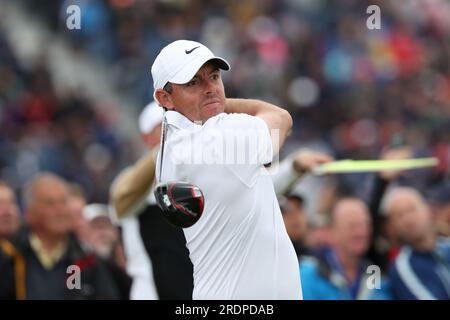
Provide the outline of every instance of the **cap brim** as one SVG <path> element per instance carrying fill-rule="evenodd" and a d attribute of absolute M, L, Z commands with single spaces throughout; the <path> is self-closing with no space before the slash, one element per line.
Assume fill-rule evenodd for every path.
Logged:
<path fill-rule="evenodd" d="M 224 59 L 220 57 L 200 56 L 184 67 L 175 75 L 168 81 L 175 84 L 184 84 L 190 81 L 195 75 L 198 71 L 206 62 L 213 61 L 217 63 L 217 65 L 220 69 L 228 71 L 231 68 L 228 62 Z"/>

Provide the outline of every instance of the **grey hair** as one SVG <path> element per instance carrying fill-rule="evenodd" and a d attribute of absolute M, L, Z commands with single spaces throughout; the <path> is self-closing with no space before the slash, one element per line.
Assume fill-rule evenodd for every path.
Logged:
<path fill-rule="evenodd" d="M 356 203 L 362 207 L 366 212 L 370 219 L 373 219 L 370 215 L 369 209 L 367 205 L 364 201 L 357 197 L 353 196 L 343 196 L 345 197 L 338 198 L 335 202 L 331 209 L 331 213 L 329 217 L 329 225 L 332 225 L 331 226 L 335 223 L 336 219 L 336 210 L 340 204 L 347 202 L 352 202 Z"/>
<path fill-rule="evenodd" d="M 394 196 L 400 192 L 408 192 L 412 194 L 419 199 L 422 204 L 426 206 L 426 201 L 424 197 L 418 190 L 411 187 L 401 186 L 396 186 L 398 187 L 393 187 L 389 189 L 388 190 L 382 199 L 382 201 L 380 207 L 380 212 L 382 215 L 387 217 L 389 214 L 389 210 L 392 204 Z"/>
<path fill-rule="evenodd" d="M 57 181 L 67 186 L 67 182 L 62 178 L 53 173 L 47 172 L 40 172 L 29 179 L 26 183 L 22 192 L 22 202 L 25 209 L 29 208 L 33 204 L 35 200 L 36 185 L 41 181 L 47 179 Z"/>

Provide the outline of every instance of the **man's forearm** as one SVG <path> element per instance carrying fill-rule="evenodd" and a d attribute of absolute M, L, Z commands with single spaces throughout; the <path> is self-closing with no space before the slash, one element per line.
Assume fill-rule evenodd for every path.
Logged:
<path fill-rule="evenodd" d="M 133 166 L 123 171 L 116 179 L 112 185 L 110 193 L 111 201 L 116 210 L 118 217 L 123 217 L 143 199 L 145 199 L 153 183 L 155 175 L 155 166 L 157 150 L 152 150 L 143 157 Z"/>
<path fill-rule="evenodd" d="M 263 101 L 252 99 L 243 99 L 227 98 L 225 105 L 225 113 L 243 113 L 248 114 L 257 117 L 258 113 L 274 111 L 275 112 L 279 111 L 281 108 L 275 106 L 269 103 Z"/>
<path fill-rule="evenodd" d="M 293 186 L 296 181 L 300 178 L 301 174 L 295 170 L 293 164 L 295 155 L 291 155 L 287 157 L 287 158 L 280 162 L 278 166 L 271 166 L 268 170 L 272 179 L 272 180 L 276 194 L 279 196 L 289 193 Z"/>
<path fill-rule="evenodd" d="M 226 99 L 225 110 L 226 113 L 244 113 L 252 116 L 256 116 L 265 121 L 271 133 L 273 146 L 274 146 L 274 152 L 277 153 L 279 148 L 283 145 L 286 138 L 292 126 L 292 119 L 290 115 L 286 110 L 266 102 L 252 99 Z"/>

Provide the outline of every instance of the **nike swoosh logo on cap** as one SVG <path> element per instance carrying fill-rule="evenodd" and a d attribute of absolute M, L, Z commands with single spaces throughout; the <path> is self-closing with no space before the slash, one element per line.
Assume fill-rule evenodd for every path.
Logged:
<path fill-rule="evenodd" d="M 190 54 L 192 52 L 196 49 L 200 47 L 201 46 L 196 46 L 198 47 L 195 47 L 189 50 L 185 50 L 186 55 L 187 54 Z"/>

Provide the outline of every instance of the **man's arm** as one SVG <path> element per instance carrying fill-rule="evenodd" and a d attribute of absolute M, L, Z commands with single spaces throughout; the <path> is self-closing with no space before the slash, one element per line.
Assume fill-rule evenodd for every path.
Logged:
<path fill-rule="evenodd" d="M 333 158 L 326 154 L 318 151 L 306 149 L 302 149 L 291 154 L 276 167 L 271 166 L 268 171 L 273 173 L 271 175 L 275 190 L 277 195 L 282 195 L 289 192 L 293 186 L 303 174 L 309 173 L 316 166 L 333 160 Z"/>
<path fill-rule="evenodd" d="M 227 99 L 225 106 L 225 113 L 244 113 L 249 115 L 258 117 L 265 121 L 269 129 L 272 140 L 273 152 L 277 153 L 282 146 L 292 126 L 292 118 L 289 113 L 285 110 L 269 103 L 258 100 L 248 99 Z"/>
<path fill-rule="evenodd" d="M 156 149 L 149 152 L 144 156 L 134 165 L 126 169 L 120 173 L 111 186 L 110 195 L 111 202 L 115 209 L 118 218 L 122 218 L 139 210 L 146 201 L 148 193 L 150 190 L 155 178 L 155 173 L 157 149 Z"/>

